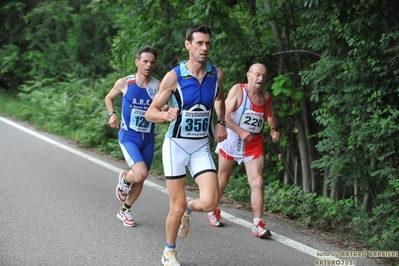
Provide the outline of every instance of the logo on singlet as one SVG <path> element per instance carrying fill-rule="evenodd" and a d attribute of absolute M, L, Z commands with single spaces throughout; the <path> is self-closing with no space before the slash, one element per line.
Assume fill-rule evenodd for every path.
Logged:
<path fill-rule="evenodd" d="M 147 92 L 151 99 L 153 99 L 157 91 L 157 89 L 150 86 L 147 87 Z"/>
<path fill-rule="evenodd" d="M 149 98 L 148 100 L 140 99 L 133 98 L 132 103 L 134 105 L 145 105 L 150 106 L 151 102 L 151 101 Z"/>

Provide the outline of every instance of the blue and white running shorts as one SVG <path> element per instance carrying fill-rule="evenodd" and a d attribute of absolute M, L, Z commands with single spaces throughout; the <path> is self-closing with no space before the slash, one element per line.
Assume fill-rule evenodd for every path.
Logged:
<path fill-rule="evenodd" d="M 206 172 L 216 172 L 216 167 L 211 154 L 209 142 L 209 138 L 199 139 L 194 140 L 190 139 L 175 138 L 165 137 L 162 149 L 162 154 L 165 178 L 169 180 L 182 178 L 186 176 L 186 166 L 189 170 L 194 180 L 197 176 Z"/>
<path fill-rule="evenodd" d="M 141 162 L 145 162 L 145 163 L 149 171 L 153 160 L 155 139 L 153 134 L 142 133 L 123 130 L 120 130 L 118 136 L 119 144 L 121 148 L 122 152 L 127 163 L 130 168 L 136 163 Z"/>

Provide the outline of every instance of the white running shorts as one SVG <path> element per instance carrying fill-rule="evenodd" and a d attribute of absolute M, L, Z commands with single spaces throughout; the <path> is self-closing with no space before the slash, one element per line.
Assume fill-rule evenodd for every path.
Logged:
<path fill-rule="evenodd" d="M 186 176 L 186 166 L 194 179 L 199 175 L 206 172 L 216 172 L 216 167 L 210 151 L 209 138 L 190 140 L 192 139 L 173 138 L 165 137 L 162 149 L 162 154 L 165 179 L 178 179 Z"/>

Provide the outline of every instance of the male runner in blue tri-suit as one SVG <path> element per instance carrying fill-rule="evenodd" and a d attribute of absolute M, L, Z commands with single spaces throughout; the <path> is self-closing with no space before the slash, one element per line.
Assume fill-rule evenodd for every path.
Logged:
<path fill-rule="evenodd" d="M 189 53 L 189 61 L 184 61 L 167 73 L 161 83 L 160 88 L 146 114 L 147 120 L 155 123 L 170 122 L 169 128 L 165 136 L 162 153 L 164 172 L 170 200 L 170 210 L 166 220 L 166 245 L 162 258 L 162 264 L 180 266 L 176 258 L 176 239 L 178 234 L 183 238 L 187 236 L 189 229 L 189 215 L 191 211 L 206 212 L 213 211 L 218 204 L 218 182 L 216 168 L 211 155 L 209 142 L 213 134 L 213 123 L 212 114 L 215 109 L 218 121 L 215 127 L 215 142 L 221 142 L 227 137 L 224 118 L 225 112 L 223 89 L 223 74 L 222 70 L 212 65 L 207 61 L 211 40 L 211 33 L 209 28 L 202 25 L 190 27 L 186 34 L 185 46 Z M 200 189 L 199 198 L 186 201 L 185 184 L 186 166 Z M 166 112 L 160 112 L 161 107 L 168 102 L 169 110 Z"/>
<path fill-rule="evenodd" d="M 143 184 L 148 175 L 149 170 L 153 160 L 155 135 L 154 134 L 154 124 L 145 120 L 145 114 L 153 99 L 158 90 L 160 82 L 155 78 L 151 76 L 156 64 L 157 54 L 156 50 L 151 47 L 144 47 L 139 49 L 136 55 L 135 63 L 137 67 L 137 73 L 118 80 L 105 98 L 105 103 L 109 113 L 109 125 L 113 128 L 119 128 L 117 113 L 114 110 L 114 99 L 122 94 L 122 104 L 121 125 L 118 138 L 120 146 L 130 171 L 120 173 L 116 193 L 117 198 L 124 203 L 122 207 L 116 215 L 122 221 L 124 226 L 137 226 L 131 215 L 130 208 L 139 196 L 143 188 Z"/>

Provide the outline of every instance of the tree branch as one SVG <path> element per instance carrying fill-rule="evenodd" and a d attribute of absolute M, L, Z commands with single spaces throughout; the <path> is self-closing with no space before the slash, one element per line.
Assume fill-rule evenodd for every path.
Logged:
<path fill-rule="evenodd" d="M 297 52 L 308 53 L 315 55 L 321 58 L 322 56 L 314 52 L 306 50 L 288 50 L 286 51 L 280 52 L 272 54 L 273 55 L 279 55 L 287 53 Z"/>

